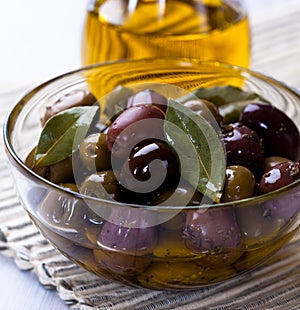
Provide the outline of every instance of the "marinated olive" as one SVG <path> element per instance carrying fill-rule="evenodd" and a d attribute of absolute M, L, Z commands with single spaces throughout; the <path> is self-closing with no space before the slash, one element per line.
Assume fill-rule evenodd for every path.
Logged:
<path fill-rule="evenodd" d="M 33 170 L 34 171 L 38 173 L 38 175 L 41 170 L 43 171 L 43 175 L 42 176 L 51 182 L 56 183 L 64 183 L 69 182 L 73 180 L 73 179 L 72 158 L 73 157 L 69 157 L 65 159 L 52 165 L 44 167 L 40 170 L 40 167 L 34 167 Z"/>
<path fill-rule="evenodd" d="M 47 239 L 50 240 L 53 245 L 60 249 L 60 251 L 64 253 L 68 256 L 72 255 L 72 259 L 76 260 L 80 265 L 89 266 L 90 270 L 94 270 L 99 269 L 99 265 L 94 259 L 92 250 L 85 246 L 93 246 L 89 244 L 85 241 L 79 243 L 83 245 L 82 246 L 72 240 L 75 240 L 79 241 L 80 237 L 75 234 L 75 236 L 64 237 L 58 233 L 55 233 L 52 228 L 50 230 L 48 226 L 43 224 L 39 220 L 35 219 L 37 225 Z M 51 265 L 47 267 L 51 269 Z"/>
<path fill-rule="evenodd" d="M 219 106 L 219 110 L 221 115 L 223 118 L 223 124 L 226 125 L 232 123 L 238 122 L 240 117 L 241 112 L 242 112 L 245 107 L 249 102 L 247 101 L 239 101 L 235 102 L 229 103 Z"/>
<path fill-rule="evenodd" d="M 171 261 L 161 261 L 155 262 L 149 266 L 147 270 L 139 276 L 139 280 L 143 286 L 154 289 L 158 289 L 169 288 L 173 286 L 176 289 L 178 289 L 178 283 L 185 285 L 188 287 L 189 285 L 198 284 L 205 280 L 206 281 L 204 274 L 204 268 L 202 268 L 197 265 L 192 261 L 188 262 L 180 261 Z"/>
<path fill-rule="evenodd" d="M 239 165 L 244 166 L 248 168 L 253 171 L 257 170 L 262 162 L 264 151 L 261 140 L 255 132 L 246 126 L 239 123 L 234 123 L 222 127 L 222 131 L 224 144 L 226 149 L 227 157 L 227 165 Z"/>
<path fill-rule="evenodd" d="M 46 196 L 41 203 L 36 212 L 40 221 L 49 228 L 50 227 L 58 234 L 76 241 L 77 244 L 85 245 L 89 244 L 91 247 L 90 239 L 86 236 L 87 233 L 95 235 L 100 230 L 98 225 L 102 223 L 102 219 L 89 209 L 82 199 L 74 198 L 67 194 L 62 194 L 52 191 Z M 82 227 L 86 227 L 83 231 Z"/>
<path fill-rule="evenodd" d="M 177 185 L 175 189 L 173 187 L 165 189 L 157 192 L 152 201 L 152 205 L 159 205 L 164 204 L 168 201 L 168 205 L 177 206 L 200 206 L 203 196 L 202 194 L 186 181 L 182 179 L 179 185 Z M 168 222 L 164 224 L 169 225 Z M 189 200 L 186 198 L 189 197 Z M 169 221 L 173 222 L 172 220 Z"/>
<path fill-rule="evenodd" d="M 267 242 L 273 239 L 280 230 L 281 221 L 274 219 L 274 217 L 269 216 L 262 204 L 255 204 L 243 205 L 242 207 L 236 208 L 236 215 L 237 221 L 241 231 L 243 242 L 246 246 L 252 246 L 256 244 L 263 243 Z"/>
<path fill-rule="evenodd" d="M 153 253 L 155 257 L 170 258 L 194 257 L 197 256 L 193 253 L 185 246 L 184 241 L 181 235 L 181 231 L 179 230 L 167 230 L 165 231 L 161 231 L 159 234 L 158 243 L 156 247 L 154 248 Z"/>
<path fill-rule="evenodd" d="M 240 122 L 252 129 L 262 138 L 265 152 L 265 156 L 279 156 L 286 157 L 292 160 L 299 160 L 299 145 L 300 141 L 299 136 L 299 131 L 294 123 L 286 114 L 275 107 L 267 104 L 259 103 L 251 103 L 246 106 L 240 116 Z"/>
<path fill-rule="evenodd" d="M 76 184 L 72 183 L 62 183 L 58 185 L 62 186 L 64 188 L 69 189 L 71 191 L 75 192 L 79 192 L 78 187 Z"/>
<path fill-rule="evenodd" d="M 44 199 L 37 211 L 37 214 L 42 218 L 44 222 L 51 226 L 63 229 L 69 227 L 69 228 L 76 227 L 80 227 L 79 223 L 86 223 L 86 214 L 87 208 L 81 200 L 71 198 L 67 195 L 61 195 L 54 192 L 50 192 Z"/>
<path fill-rule="evenodd" d="M 258 187 L 258 192 L 261 194 L 268 193 L 290 184 L 299 179 L 300 177 L 300 164 L 297 162 L 288 161 L 288 162 L 279 163 L 273 167 L 263 175 Z"/>
<path fill-rule="evenodd" d="M 106 142 L 106 133 L 95 133 L 88 136 L 84 139 L 80 145 L 79 149 L 79 153 L 81 160 L 90 171 L 94 170 L 99 171 L 107 170 L 111 169 L 111 154 L 107 147 Z"/>
<path fill-rule="evenodd" d="M 268 216 L 274 219 L 279 219 L 280 229 L 284 223 L 292 219 L 300 211 L 299 196 L 299 192 L 296 188 L 296 190 L 292 190 L 287 193 L 283 196 L 276 196 L 276 195 L 267 201 L 263 203 L 263 207 L 265 216 Z"/>
<path fill-rule="evenodd" d="M 93 252 L 95 260 L 103 265 L 111 271 L 118 274 L 123 275 L 128 275 L 132 276 L 133 275 L 142 273 L 149 265 L 151 261 L 149 257 L 138 256 L 127 254 L 122 252 L 110 251 L 102 249 L 95 249 Z"/>
<path fill-rule="evenodd" d="M 73 177 L 72 157 L 68 157 L 65 159 L 54 164 L 47 166 L 34 166 L 35 147 L 28 155 L 25 161 L 26 165 L 30 168 L 36 173 L 42 177 L 43 177 L 51 182 L 58 184 L 59 183 L 65 183 L 72 182 L 74 175 Z"/>
<path fill-rule="evenodd" d="M 225 181 L 223 189 L 223 193 L 221 199 L 222 202 L 226 202 L 233 201 L 250 197 L 254 195 L 255 191 L 256 184 L 254 175 L 250 170 L 245 167 L 237 165 L 229 166 L 226 169 Z"/>
<path fill-rule="evenodd" d="M 206 253 L 212 251 L 220 251 L 220 249 L 229 249 L 237 247 L 241 241 L 241 235 L 240 230 L 237 224 L 234 212 L 232 208 L 220 208 L 222 209 L 214 208 L 209 208 L 205 210 L 187 211 L 186 222 L 186 226 L 183 235 L 187 247 L 195 253 Z"/>
<path fill-rule="evenodd" d="M 231 277 L 237 273 L 237 271 L 230 267 L 222 267 L 213 269 L 201 266 L 201 259 L 199 265 L 197 260 L 188 261 L 175 261 L 172 260 L 168 261 L 156 261 L 147 268 L 138 278 L 140 283 L 145 287 L 154 289 L 173 288 L 178 290 L 179 287 L 185 287 L 187 288 L 194 285 L 208 284 L 217 282 L 225 278 Z"/>
<path fill-rule="evenodd" d="M 238 260 L 244 252 L 241 249 L 237 248 L 226 249 L 224 248 L 218 248 L 203 255 L 203 257 L 199 258 L 197 262 L 200 266 L 203 266 L 213 268 L 218 268 L 222 267 L 223 270 L 224 266 L 229 266 Z"/>
<path fill-rule="evenodd" d="M 178 157 L 175 151 L 165 143 L 158 140 L 150 139 L 140 143 L 134 148 L 130 154 L 128 161 L 125 162 L 119 176 L 120 183 L 126 188 L 132 191 L 140 193 L 150 193 L 164 185 L 174 184 L 173 183 L 178 175 L 179 171 Z"/>
<path fill-rule="evenodd" d="M 213 117 L 219 125 L 221 125 L 223 121 L 223 119 L 219 112 L 219 110 L 212 102 L 202 99 L 199 99 L 195 100 L 190 100 L 184 103 L 184 107 L 185 106 L 193 111 L 197 114 L 201 115 L 202 116 L 209 121 L 210 121 Z"/>
<path fill-rule="evenodd" d="M 276 156 L 268 156 L 270 157 L 266 157 L 263 159 L 262 170 L 264 174 L 276 165 L 280 163 L 287 162 L 290 160 L 284 157 Z"/>
<path fill-rule="evenodd" d="M 117 180 L 113 171 L 109 170 L 95 173 L 88 176 L 84 181 L 80 187 L 80 192 L 85 195 L 105 199 L 109 199 L 119 201 L 122 199 L 122 190 Z"/>
<path fill-rule="evenodd" d="M 258 193 L 263 194 L 268 193 L 274 191 L 292 183 L 300 178 L 300 173 L 299 169 L 300 165 L 298 162 L 287 161 L 276 165 L 263 175 L 258 187 Z M 279 218 L 283 219 L 287 221 L 293 217 L 300 209 L 300 205 L 299 200 L 298 193 L 293 193 L 293 191 L 288 191 L 283 197 L 279 196 L 275 196 L 271 199 L 269 201 L 265 202 L 263 206 L 267 213 L 275 218 Z"/>
<path fill-rule="evenodd" d="M 166 218 L 168 218 L 162 222 L 160 226 L 161 226 L 162 229 L 167 230 L 172 230 L 176 231 L 177 230 L 182 231 L 183 227 L 184 229 L 185 221 L 185 213 L 183 212 L 179 212 L 174 210 L 174 212 L 169 211 L 171 212 L 162 215 Z"/>
<path fill-rule="evenodd" d="M 153 90 L 149 89 L 144 90 L 140 91 L 133 95 L 128 99 L 127 108 L 134 106 L 146 104 L 152 104 L 156 106 L 165 112 L 167 108 L 167 104 L 168 104 L 167 98 Z"/>
<path fill-rule="evenodd" d="M 107 132 L 107 146 L 111 152 L 114 144 L 113 156 L 118 157 L 123 157 L 130 153 L 131 149 L 128 150 L 128 146 L 132 144 L 132 141 L 136 141 L 133 146 L 142 141 L 146 139 L 151 135 L 151 138 L 158 138 L 158 139 L 163 137 L 163 122 L 158 123 L 154 121 L 146 122 L 142 120 L 155 119 L 164 119 L 165 115 L 163 111 L 153 105 L 141 105 L 139 106 L 134 106 L 126 110 L 120 114 L 109 128 Z M 117 138 L 117 146 L 114 145 Z M 126 128 L 126 133 L 121 133 L 125 130 Z"/>
<path fill-rule="evenodd" d="M 41 120 L 42 125 L 44 125 L 48 119 L 52 117 L 54 115 L 60 112 L 73 107 L 82 106 L 90 106 L 96 103 L 97 100 L 92 93 L 87 90 L 81 89 L 77 89 L 68 93 L 57 100 L 53 105 L 49 106 L 46 107 L 46 111 L 45 114 Z"/>
<path fill-rule="evenodd" d="M 142 255 L 151 252 L 156 245 L 157 241 L 157 231 L 155 226 L 150 226 L 149 221 L 153 219 L 153 214 L 149 211 L 145 210 L 125 208 L 120 207 L 120 208 L 113 209 L 108 219 L 104 224 L 98 238 L 98 243 L 106 248 L 114 250 L 121 251 L 128 254 Z"/>

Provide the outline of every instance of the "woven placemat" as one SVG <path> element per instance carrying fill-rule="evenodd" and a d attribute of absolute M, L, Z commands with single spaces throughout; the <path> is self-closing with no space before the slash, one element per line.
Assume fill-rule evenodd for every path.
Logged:
<path fill-rule="evenodd" d="M 183 292 L 174 292 L 152 291 L 127 287 L 113 282 L 101 279 L 77 266 L 64 257 L 45 240 L 32 223 L 21 206 L 17 197 L 8 167 L 1 136 L 0 141 L 0 253 L 6 256 L 13 257 L 18 268 L 34 272 L 41 284 L 47 288 L 56 289 L 62 300 L 73 308 L 84 309 L 119 309 L 123 310 L 132 309 L 141 310 L 172 309 L 300 309 L 300 232 L 281 250 L 260 268 L 217 285 L 201 289 Z M 300 87 L 300 66 L 294 65 L 299 63 L 300 44 L 300 8 L 294 7 L 278 18 L 274 15 L 259 23 L 253 25 L 253 56 L 252 67 L 282 80 L 295 87 Z M 13 92 L 0 95 L 0 122 L 1 128 L 8 109 L 14 104 L 23 92 Z M 276 29 L 280 29 L 280 35 L 272 37 L 270 42 L 271 31 L 276 33 Z M 281 47 L 288 42 L 291 48 L 281 51 Z M 294 40 L 291 45 L 289 40 Z"/>

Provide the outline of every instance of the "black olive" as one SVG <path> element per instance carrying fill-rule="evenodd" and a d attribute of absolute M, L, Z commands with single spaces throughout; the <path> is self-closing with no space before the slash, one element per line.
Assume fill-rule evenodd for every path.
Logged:
<path fill-rule="evenodd" d="M 264 151 L 261 139 L 258 136 L 255 131 L 240 123 L 234 123 L 222 127 L 223 140 L 225 145 L 227 156 L 227 165 L 239 165 L 244 166 L 248 168 L 252 171 L 256 171 L 259 167 L 262 161 L 263 157 Z"/>
<path fill-rule="evenodd" d="M 298 160 L 299 158 L 300 141 L 299 136 L 299 130 L 291 119 L 283 112 L 272 105 L 260 103 L 251 103 L 246 106 L 240 116 L 240 122 L 252 129 L 262 138 L 265 152 L 265 156 L 279 156 L 286 157 L 292 160 Z"/>
<path fill-rule="evenodd" d="M 125 188 L 138 193 L 149 193 L 159 189 L 162 186 L 169 186 L 179 179 L 177 177 L 179 174 L 179 161 L 176 152 L 164 142 L 153 139 L 149 139 L 138 144 L 132 151 L 128 159 L 124 164 L 119 176 L 119 181 Z"/>

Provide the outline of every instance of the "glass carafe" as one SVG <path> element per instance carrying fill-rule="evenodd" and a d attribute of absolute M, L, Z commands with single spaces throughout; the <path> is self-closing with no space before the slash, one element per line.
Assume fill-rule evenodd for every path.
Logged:
<path fill-rule="evenodd" d="M 84 28 L 82 42 L 82 63 L 85 65 L 112 60 L 127 59 L 149 58 L 175 56 L 219 61 L 245 67 L 249 67 L 250 57 L 250 36 L 248 15 L 242 0 L 94 0 L 89 2 Z"/>

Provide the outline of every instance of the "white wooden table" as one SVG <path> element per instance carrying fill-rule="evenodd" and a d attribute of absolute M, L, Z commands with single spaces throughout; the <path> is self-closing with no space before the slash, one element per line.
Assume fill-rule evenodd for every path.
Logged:
<path fill-rule="evenodd" d="M 0 53 L 0 92 L 5 92 L 14 88 L 31 86 L 56 75 L 76 68 L 80 66 L 79 45 L 79 37 L 75 36 L 80 32 L 86 0 L 53 0 L 49 1 L 31 0 L 23 0 L 5 1 L 0 2 L 0 38 L 1 42 Z M 11 258 L 0 255 L 0 309 L 11 310 L 28 310 L 51 309 L 62 310 L 68 308 L 55 291 L 44 289 L 33 273 L 19 270 Z M 295 3 L 295 0 L 246 0 L 253 26 L 255 26 L 256 21 L 263 18 L 268 18 L 268 10 L 270 6 L 280 15 L 281 6 L 287 5 L 291 2 Z M 275 68 L 271 66 L 266 73 L 284 81 L 290 77 L 284 70 L 280 70 L 280 65 Z M 254 59 L 254 68 L 261 68 L 260 59 Z M 51 31 L 59 33 L 59 37 L 51 37 Z M 300 65 L 295 70 L 299 76 Z M 72 36 L 68 36 L 70 32 L 76 33 Z M 255 31 L 263 31 L 258 27 Z M 297 62 L 300 63 L 300 55 Z M 296 84 L 295 80 L 290 81 Z M 289 49 L 288 42 L 286 48 Z M 277 48 L 273 46 L 267 48 Z M 300 86 L 300 84 L 292 86 Z"/>

